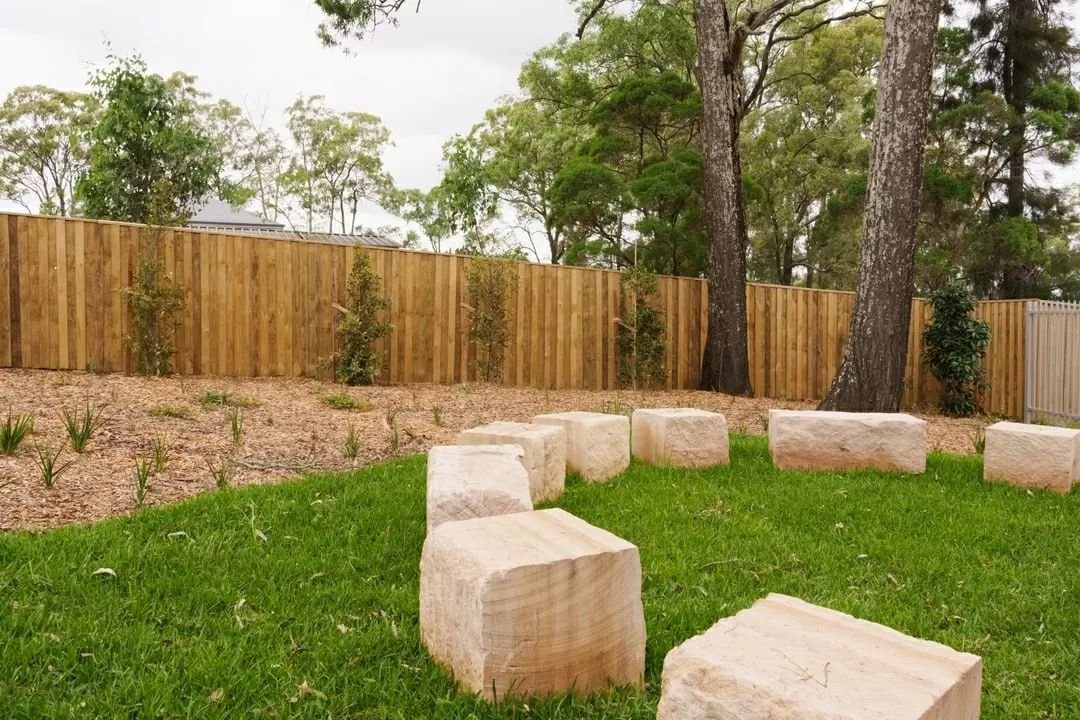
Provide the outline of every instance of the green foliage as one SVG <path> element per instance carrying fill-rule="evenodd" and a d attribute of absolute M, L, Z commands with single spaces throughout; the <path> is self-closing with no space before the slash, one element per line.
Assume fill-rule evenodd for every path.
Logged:
<path fill-rule="evenodd" d="M 360 439 L 355 427 L 350 424 L 348 428 L 343 447 L 343 453 L 344 457 L 350 460 L 355 460 L 358 456 L 360 448 Z"/>
<path fill-rule="evenodd" d="M 336 410 L 366 412 L 373 410 L 373 406 L 366 400 L 357 398 L 345 393 L 335 393 L 323 397 L 322 402 L 328 406 Z"/>
<path fill-rule="evenodd" d="M 84 172 L 88 162 L 90 132 L 95 120 L 96 104 L 91 97 L 80 93 L 62 91 L 42 86 L 21 86 L 12 91 L 0 106 L 0 197 L 5 197 L 23 206 L 27 211 L 45 214 L 70 215 L 75 209 L 73 194 L 76 180 Z"/>
<path fill-rule="evenodd" d="M 619 361 L 618 372 L 621 386 L 637 389 L 662 387 L 667 381 L 665 329 L 662 313 L 651 302 L 657 290 L 657 277 L 639 265 L 624 272 L 621 281 L 622 296 L 621 300 L 622 310 L 618 325 L 617 348 Z"/>
<path fill-rule="evenodd" d="M 9 406 L 4 423 L 0 425 L 0 455 L 13 455 L 26 437 L 33 433 L 35 422 L 35 415 L 31 413 L 13 415 Z"/>
<path fill-rule="evenodd" d="M 339 308 L 344 315 L 337 328 L 341 345 L 338 357 L 337 373 L 340 381 L 349 385 L 369 385 L 374 383 L 380 371 L 383 355 L 375 349 L 375 343 L 393 331 L 393 324 L 379 320 L 379 314 L 389 307 L 389 300 L 381 295 L 380 278 L 371 265 L 370 259 L 364 251 L 357 249 L 354 253 L 353 261 L 346 287 L 345 306 Z"/>
<path fill-rule="evenodd" d="M 230 407 L 227 413 L 230 429 L 230 436 L 232 441 L 235 446 L 239 447 L 243 444 L 244 430 L 244 414 L 242 408 L 236 407 Z"/>
<path fill-rule="evenodd" d="M 213 189 L 221 172 L 222 160 L 212 141 L 196 123 L 190 78 L 182 76 L 169 80 L 148 72 L 144 62 L 137 56 L 129 58 L 110 57 L 111 65 L 93 73 L 89 79 L 102 112 L 92 134 L 88 171 L 76 184 L 76 197 L 87 217 L 182 226 L 195 206 Z"/>
<path fill-rule="evenodd" d="M 226 459 L 215 462 L 206 457 L 205 462 L 217 489 L 222 490 L 229 489 L 233 474 L 233 466 L 231 462 Z"/>
<path fill-rule="evenodd" d="M 471 305 L 469 316 L 469 340 L 476 344 L 475 368 L 481 380 L 488 382 L 498 381 L 502 378 L 505 352 L 509 340 L 510 302 L 517 287 L 517 268 L 513 262 L 505 258 L 489 257 L 471 259 L 466 269 L 466 283 Z"/>
<path fill-rule="evenodd" d="M 167 440 L 163 437 L 156 437 L 152 442 L 152 456 L 154 472 L 159 474 L 165 470 L 170 454 L 170 449 Z"/>
<path fill-rule="evenodd" d="M 978 397 L 985 388 L 982 365 L 991 337 L 989 324 L 975 318 L 974 313 L 977 304 L 966 286 L 955 281 L 932 295 L 930 301 L 933 312 L 932 321 L 924 331 L 924 361 L 931 373 L 942 385 L 941 409 L 948 415 L 961 416 L 972 415 L 979 410 Z"/>
<path fill-rule="evenodd" d="M 131 332 L 124 340 L 131 350 L 138 372 L 145 375 L 162 376 L 171 374 L 176 347 L 176 329 L 186 301 L 184 288 L 174 282 L 166 267 L 162 245 L 164 230 L 160 225 L 144 230 L 145 242 L 136 262 L 133 284 L 122 290 L 129 307 Z M 164 206 L 171 202 L 166 192 L 159 187 L 152 202 L 155 208 Z M 158 216 L 158 211 L 152 209 L 151 213 Z"/>
<path fill-rule="evenodd" d="M 103 427 L 107 421 L 104 407 L 96 407 L 87 402 L 84 411 L 80 414 L 78 408 L 71 410 L 64 408 L 61 412 L 61 419 L 67 433 L 72 449 L 77 453 L 83 453 L 89 442 L 99 429 Z"/>

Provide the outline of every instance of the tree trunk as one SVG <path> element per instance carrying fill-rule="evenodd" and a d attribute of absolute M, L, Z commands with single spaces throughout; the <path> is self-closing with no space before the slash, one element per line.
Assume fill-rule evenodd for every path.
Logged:
<path fill-rule="evenodd" d="M 860 251 L 857 289 L 848 343 L 836 378 L 820 409 L 865 412 L 896 412 L 902 399 L 912 301 L 915 252 L 934 47 L 942 0 L 893 0 L 888 9 L 877 99 L 868 196 Z"/>
<path fill-rule="evenodd" d="M 1026 204 L 1026 114 L 1030 85 L 1024 53 L 1022 27 L 1031 20 L 1032 13 L 1032 0 L 1010 0 L 1009 5 L 1003 63 L 1003 95 L 1014 116 L 1007 133 L 1009 152 L 1006 215 L 1010 218 L 1024 217 Z M 1002 299 L 1022 297 L 1026 289 L 1023 280 L 1023 268 L 1008 263 L 1003 273 L 999 294 Z"/>
<path fill-rule="evenodd" d="M 705 191 L 704 214 L 710 241 L 708 277 L 710 289 L 707 338 L 702 366 L 700 385 L 702 389 L 737 395 L 751 395 L 747 349 L 746 290 L 746 232 L 741 183 L 741 165 L 738 145 L 743 98 L 741 52 L 742 42 L 726 0 L 696 0 L 696 28 L 699 50 L 699 76 L 703 106 L 703 162 Z"/>

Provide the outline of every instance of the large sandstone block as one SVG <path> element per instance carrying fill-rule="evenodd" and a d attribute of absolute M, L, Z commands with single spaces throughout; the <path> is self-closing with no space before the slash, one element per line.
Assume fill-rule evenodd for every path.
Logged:
<path fill-rule="evenodd" d="M 976 720 L 980 713 L 982 659 L 933 642 L 912 638 L 892 629 L 774 593 L 669 652 L 664 663 L 658 720 Z"/>
<path fill-rule="evenodd" d="M 824 470 L 873 469 L 919 474 L 925 471 L 927 450 L 925 421 L 905 414 L 895 413 L 855 413 L 814 411 L 770 410 L 768 432 L 770 450 L 776 467 L 783 469 Z"/>
<path fill-rule="evenodd" d="M 572 690 L 580 696 L 613 685 L 639 685 L 643 680 L 645 652 L 645 629 L 641 593 L 641 570 L 638 548 L 561 510 L 556 509 L 446 523 L 429 534 L 421 556 L 420 619 L 422 640 L 434 659 L 453 673 L 459 685 L 494 701 L 508 696 L 542 696 Z"/>
<path fill-rule="evenodd" d="M 643 409 L 635 410 L 632 417 L 632 438 L 633 456 L 651 464 L 690 468 L 714 466 L 729 463 L 729 441 L 725 415 L 694 409 L 680 408 L 676 409 Z"/>
<path fill-rule="evenodd" d="M 522 423 L 497 422 L 464 431 L 457 438 L 456 443 L 460 445 L 495 445 L 506 444 L 520 446 L 524 451 L 523 462 L 529 475 L 531 498 L 534 503 L 555 499 L 562 495 L 565 486 L 566 454 L 567 443 L 565 430 L 559 427 Z"/>
<path fill-rule="evenodd" d="M 588 482 L 601 482 L 621 473 L 628 467 L 630 459 L 630 421 L 626 416 L 585 412 L 568 412 L 564 413 L 541 415 L 533 418 L 533 423 L 561 427 L 566 431 L 567 443 L 567 469 L 581 475 Z"/>
<path fill-rule="evenodd" d="M 530 511 L 534 508 L 531 500 L 529 476 L 522 462 L 524 451 L 516 445 L 478 445 L 474 446 L 448 446 L 434 447 L 428 452 L 427 471 L 427 526 L 428 532 L 445 522 Z"/>
<path fill-rule="evenodd" d="M 1021 486 L 1043 488 L 1063 493 L 1069 492 L 1075 482 L 1080 482 L 1080 430 L 1006 422 L 999 422 L 987 428 L 985 435 L 984 466 L 984 478 Z"/>

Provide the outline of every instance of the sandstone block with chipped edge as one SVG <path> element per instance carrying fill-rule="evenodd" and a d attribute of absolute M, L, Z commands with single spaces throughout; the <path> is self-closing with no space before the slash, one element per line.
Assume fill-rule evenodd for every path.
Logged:
<path fill-rule="evenodd" d="M 426 511 L 428 532 L 445 522 L 532 511 L 529 476 L 522 462 L 524 451 L 517 445 L 470 445 L 466 446 L 439 446 L 429 449 L 427 462 Z"/>
<path fill-rule="evenodd" d="M 791 410 L 770 410 L 768 427 L 769 447 L 775 465 L 782 469 L 815 470 L 839 470 L 872 469 L 918 474 L 925 472 L 927 449 L 927 422 L 903 413 L 861 413 Z"/>
<path fill-rule="evenodd" d="M 556 499 L 562 495 L 565 486 L 566 454 L 567 443 L 565 430 L 554 426 L 507 422 L 496 422 L 464 431 L 456 439 L 457 445 L 490 445 L 507 444 L 520 446 L 524 452 L 523 462 L 529 475 L 531 498 L 534 503 Z"/>
<path fill-rule="evenodd" d="M 632 450 L 634 456 L 646 462 L 657 465 L 687 468 L 707 467 L 729 463 L 729 443 L 726 419 L 724 415 L 696 409 L 679 408 L 675 409 L 643 409 L 635 410 L 632 417 Z"/>
<path fill-rule="evenodd" d="M 1000 421 L 985 430 L 984 479 L 992 481 L 1000 481 L 1017 486 L 1047 489 L 1062 493 L 1068 493 L 1074 484 L 1080 481 L 1080 430 Z"/>
<path fill-rule="evenodd" d="M 567 445 L 567 470 L 578 473 L 587 482 L 603 482 L 625 471 L 630 463 L 630 422 L 627 416 L 586 412 L 568 412 L 542 415 L 533 418 L 533 423 L 561 427 L 566 431 Z"/>

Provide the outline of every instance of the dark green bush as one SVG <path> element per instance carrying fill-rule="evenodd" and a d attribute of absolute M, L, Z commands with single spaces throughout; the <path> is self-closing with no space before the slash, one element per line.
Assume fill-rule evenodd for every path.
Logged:
<path fill-rule="evenodd" d="M 622 309 L 618 325 L 617 344 L 620 383 L 626 388 L 653 388 L 662 386 L 667 380 L 665 335 L 666 330 L 662 313 L 650 303 L 657 290 L 657 276 L 642 267 L 637 266 L 624 272 L 621 279 Z"/>
<path fill-rule="evenodd" d="M 477 345 L 475 365 L 479 379 L 489 382 L 499 381 L 503 373 L 505 350 L 509 340 L 510 301 L 517 282 L 516 266 L 511 259 L 499 257 L 478 257 L 470 260 L 465 274 L 471 305 L 469 324 L 469 339 Z"/>
<path fill-rule="evenodd" d="M 978 412 L 980 396 L 987 390 L 982 365 L 991 337 L 990 325 L 974 316 L 977 303 L 967 286 L 959 282 L 955 282 L 933 293 L 930 299 L 933 315 L 932 321 L 924 331 L 924 363 L 941 385 L 942 390 L 940 406 L 945 415 L 968 416 Z"/>
<path fill-rule="evenodd" d="M 342 348 L 338 355 L 338 378 L 348 385 L 368 385 L 373 383 L 378 376 L 382 361 L 382 353 L 375 350 L 374 344 L 393 330 L 393 324 L 378 320 L 378 314 L 389 306 L 389 301 L 381 295 L 380 278 L 371 265 L 368 255 L 357 248 L 346 287 L 345 307 L 337 307 L 343 314 L 338 330 Z"/>

